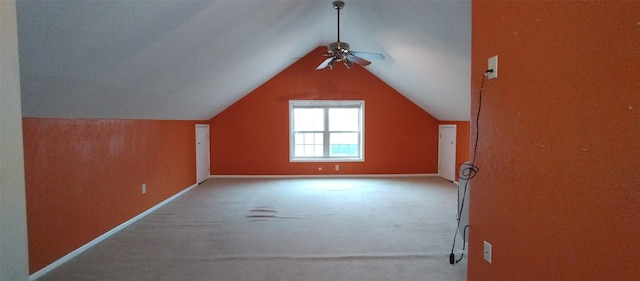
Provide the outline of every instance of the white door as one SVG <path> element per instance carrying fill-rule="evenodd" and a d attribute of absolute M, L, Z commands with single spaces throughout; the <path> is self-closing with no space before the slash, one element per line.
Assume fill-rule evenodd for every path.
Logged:
<path fill-rule="evenodd" d="M 438 172 L 439 176 L 443 178 L 453 182 L 455 179 L 455 165 L 456 149 L 456 125 L 439 125 L 439 139 L 438 162 Z"/>
<path fill-rule="evenodd" d="M 203 124 L 196 124 L 196 170 L 197 183 L 200 183 L 208 179 L 210 175 L 210 158 L 209 153 L 210 149 L 209 142 L 209 125 Z"/>

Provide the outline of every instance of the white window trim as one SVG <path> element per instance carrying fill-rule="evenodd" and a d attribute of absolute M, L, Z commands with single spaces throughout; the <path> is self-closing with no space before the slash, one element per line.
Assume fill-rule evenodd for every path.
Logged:
<path fill-rule="evenodd" d="M 290 122 L 289 131 L 289 156 L 290 162 L 364 162 L 365 158 L 365 134 L 364 130 L 365 124 L 365 100 L 289 100 L 289 124 Z M 328 107 L 353 106 L 358 106 L 361 108 L 360 113 L 360 158 L 337 157 L 333 158 L 329 157 L 314 157 L 294 158 L 294 136 L 293 132 L 294 128 L 293 111 L 293 107 L 301 107 L 299 106 Z"/>

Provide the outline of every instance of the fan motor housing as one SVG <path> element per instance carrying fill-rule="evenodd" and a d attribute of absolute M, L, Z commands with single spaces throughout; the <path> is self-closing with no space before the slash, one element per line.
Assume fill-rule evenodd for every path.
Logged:
<path fill-rule="evenodd" d="M 346 52 L 344 53 L 348 52 L 350 47 L 348 43 L 342 42 L 332 42 L 334 43 L 330 43 L 327 48 L 330 53 L 337 52 L 335 51 Z"/>

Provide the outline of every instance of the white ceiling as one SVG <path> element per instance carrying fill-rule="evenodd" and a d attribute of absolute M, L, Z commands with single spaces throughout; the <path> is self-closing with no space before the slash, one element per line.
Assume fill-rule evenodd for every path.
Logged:
<path fill-rule="evenodd" d="M 204 120 L 214 116 L 317 47 L 336 41 L 336 13 L 331 0 L 242 0 L 208 1 L 174 0 L 46 1 L 18 0 L 17 4 L 23 116 L 39 117 L 163 119 Z M 365 68 L 440 120 L 469 120 L 470 99 L 471 1 L 450 1 L 346 0 L 345 8 L 341 12 L 341 41 L 350 43 L 352 50 L 381 53 L 387 57 L 384 61 L 375 61 Z"/>

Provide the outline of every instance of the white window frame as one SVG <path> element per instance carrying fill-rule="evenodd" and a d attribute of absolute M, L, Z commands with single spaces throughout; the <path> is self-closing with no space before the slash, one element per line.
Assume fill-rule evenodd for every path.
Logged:
<path fill-rule="evenodd" d="M 289 118 L 290 124 L 289 131 L 290 141 L 289 145 L 290 149 L 290 162 L 364 162 L 364 127 L 365 107 L 364 100 L 289 100 Z M 330 108 L 359 108 L 360 117 L 359 115 L 359 157 L 330 157 L 328 152 L 325 157 L 294 157 L 295 153 L 294 125 L 293 110 L 295 108 L 300 108 L 300 107 L 329 109 Z M 325 114 L 324 131 L 325 139 L 323 143 L 326 146 L 324 151 L 327 151 L 329 145 L 328 132 L 328 115 Z"/>

